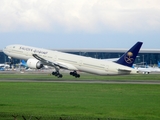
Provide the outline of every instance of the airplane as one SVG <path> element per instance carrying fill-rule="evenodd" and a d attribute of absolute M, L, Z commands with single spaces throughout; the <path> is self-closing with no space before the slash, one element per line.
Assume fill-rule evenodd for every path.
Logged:
<path fill-rule="evenodd" d="M 144 68 L 138 67 L 140 68 L 134 68 L 136 69 L 140 72 L 144 74 L 150 74 L 152 72 L 160 72 L 160 69 L 159 68 L 147 67 L 149 68 Z"/>
<path fill-rule="evenodd" d="M 57 78 L 61 78 L 64 76 L 59 72 L 61 68 L 62 69 L 71 70 L 70 75 L 75 76 L 73 77 L 79 78 L 81 74 L 78 74 L 78 71 L 94 74 L 99 75 L 116 75 L 133 74 L 137 74 L 140 72 L 137 70 L 132 68 L 132 66 L 141 47 L 143 43 L 142 42 L 138 42 L 125 53 L 115 62 L 111 61 L 105 61 L 105 60 L 88 57 L 77 55 L 62 52 L 39 48 L 27 46 L 18 44 L 6 46 L 3 50 L 4 53 L 10 57 L 27 60 L 27 64 L 29 68 L 39 69 L 43 67 L 45 65 L 51 66 L 55 68 L 55 71 L 52 72 L 52 75 L 59 77 Z"/>
<path fill-rule="evenodd" d="M 21 66 L 26 67 L 24 68 L 28 69 L 27 63 L 23 60 L 21 60 L 20 65 Z"/>
<path fill-rule="evenodd" d="M 4 71 L 6 70 L 2 67 L 0 67 L 0 71 Z"/>
<path fill-rule="evenodd" d="M 158 61 L 158 68 L 160 68 L 160 61 Z"/>
<path fill-rule="evenodd" d="M 3 67 L 3 69 L 8 68 L 10 68 L 10 65 L 6 64 L 0 64 L 0 68 L 2 69 Z"/>
<path fill-rule="evenodd" d="M 144 67 L 134 67 L 133 65 L 133 68 L 139 70 L 139 72 L 145 74 L 149 74 L 153 72 L 160 72 L 160 62 L 158 60 L 158 67 L 152 67 L 147 65 Z"/>

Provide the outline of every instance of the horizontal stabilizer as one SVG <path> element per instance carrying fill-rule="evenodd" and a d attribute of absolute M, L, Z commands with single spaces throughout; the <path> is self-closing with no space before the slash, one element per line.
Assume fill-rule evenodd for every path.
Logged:
<path fill-rule="evenodd" d="M 118 69 L 119 73 L 120 72 L 130 73 L 132 71 L 130 70 L 122 69 Z"/>

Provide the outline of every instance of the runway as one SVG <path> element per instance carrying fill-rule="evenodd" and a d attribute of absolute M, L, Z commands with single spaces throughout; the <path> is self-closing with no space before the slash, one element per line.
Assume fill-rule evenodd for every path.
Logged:
<path fill-rule="evenodd" d="M 46 80 L 32 79 L 26 80 L 28 79 L 1 79 L 0 82 L 43 82 L 58 83 L 83 83 L 98 84 L 160 84 L 160 81 L 158 80 L 63 80 L 59 79 L 55 80 Z"/>
<path fill-rule="evenodd" d="M 85 79 L 81 80 L 83 79 L 71 79 L 73 80 L 67 79 L 63 79 L 59 78 L 55 79 L 32 79 L 20 78 L 14 79 L 16 78 L 11 79 L 13 78 L 2 78 L 1 77 L 0 82 L 43 82 L 58 83 L 78 83 L 99 84 L 155 84 L 159 85 L 160 84 L 160 80 L 137 80 L 135 77 L 135 80 L 115 80 L 117 79 L 113 80 L 94 80 L 90 79 L 92 80 Z M 46 70 L 48 71 L 25 71 L 25 73 L 22 73 L 25 74 L 43 74 L 45 75 L 50 73 L 50 71 Z M 2 71 L 4 72 L 0 72 L 1 73 L 10 75 L 8 74 L 22 74 L 18 71 Z M 65 71 L 62 72 L 65 73 Z M 153 73 L 156 74 L 158 73 Z"/>

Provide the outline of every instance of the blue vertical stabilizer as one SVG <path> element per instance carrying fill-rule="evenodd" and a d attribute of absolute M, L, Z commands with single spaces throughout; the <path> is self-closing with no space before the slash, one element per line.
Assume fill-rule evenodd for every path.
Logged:
<path fill-rule="evenodd" d="M 160 69 L 160 61 L 158 61 L 158 66 Z"/>
<path fill-rule="evenodd" d="M 137 55 L 138 55 L 140 49 L 143 43 L 141 42 L 137 42 L 134 46 L 119 58 L 120 59 L 116 61 L 116 63 L 130 67 L 132 67 Z"/>
<path fill-rule="evenodd" d="M 25 61 L 23 60 L 21 60 L 21 66 L 28 67 Z"/>

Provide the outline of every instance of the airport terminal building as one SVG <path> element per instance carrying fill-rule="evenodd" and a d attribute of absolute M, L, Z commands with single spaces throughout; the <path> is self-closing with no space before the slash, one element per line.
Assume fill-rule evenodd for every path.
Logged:
<path fill-rule="evenodd" d="M 118 58 L 122 55 L 128 50 L 126 49 L 57 49 L 59 50 L 55 49 L 58 51 L 60 51 L 73 54 L 84 56 L 91 57 L 99 59 Z M 141 49 L 135 61 L 135 64 L 140 63 L 145 63 L 149 65 L 156 65 L 158 60 L 159 62 L 160 60 L 160 49 Z M 10 61 L 8 57 L 8 56 L 5 55 L 1 49 L 0 52 L 0 63 L 10 62 L 8 61 Z M 20 60 L 18 59 L 13 59 L 13 63 L 15 64 L 20 63 Z"/>

